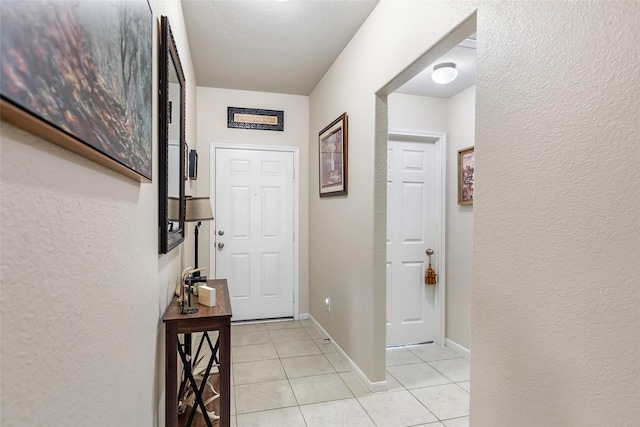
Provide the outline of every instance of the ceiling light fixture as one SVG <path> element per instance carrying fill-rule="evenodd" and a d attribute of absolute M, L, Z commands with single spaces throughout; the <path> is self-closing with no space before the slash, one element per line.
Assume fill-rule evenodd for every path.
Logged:
<path fill-rule="evenodd" d="M 433 67 L 432 79 L 435 83 L 442 84 L 447 84 L 455 80 L 458 74 L 455 63 L 440 63 Z"/>

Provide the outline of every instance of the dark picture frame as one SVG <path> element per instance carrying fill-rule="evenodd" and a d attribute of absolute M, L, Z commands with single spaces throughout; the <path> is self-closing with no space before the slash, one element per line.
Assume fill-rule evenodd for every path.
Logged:
<path fill-rule="evenodd" d="M 198 155 L 196 150 L 190 150 L 189 155 L 189 178 L 193 180 L 197 180 L 198 160 Z"/>
<path fill-rule="evenodd" d="M 227 112 L 227 128 L 251 129 L 275 131 L 284 131 L 284 111 L 278 110 L 273 110 L 250 108 L 228 107 Z"/>
<path fill-rule="evenodd" d="M 3 66 L 0 72 L 1 115 L 3 120 L 139 182 L 152 182 L 152 62 L 153 16 L 148 0 L 86 2 L 77 0 L 60 2 L 3 2 L 0 20 L 1 38 L 0 56 Z"/>
<path fill-rule="evenodd" d="M 325 197 L 344 196 L 348 195 L 348 117 L 346 111 L 319 133 L 318 143 L 319 155 L 319 194 L 321 198 Z"/>
<path fill-rule="evenodd" d="M 460 150 L 458 150 L 458 175 L 457 179 L 458 183 L 458 205 L 473 205 L 474 191 L 474 176 L 475 164 L 474 145 Z"/>

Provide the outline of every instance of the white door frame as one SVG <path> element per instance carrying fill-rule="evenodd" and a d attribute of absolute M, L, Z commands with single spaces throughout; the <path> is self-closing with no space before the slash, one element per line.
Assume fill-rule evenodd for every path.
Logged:
<path fill-rule="evenodd" d="M 437 283 L 435 287 L 435 310 L 434 343 L 445 346 L 446 306 L 446 277 L 445 270 L 446 264 L 445 260 L 446 252 L 446 134 L 441 132 L 430 132 L 402 129 L 389 129 L 387 139 L 395 139 L 407 141 L 435 143 L 436 181 L 435 185 L 436 197 L 440 203 L 441 209 L 436 212 L 436 236 L 433 248 L 436 252 L 435 263 L 432 265 L 437 274 Z"/>
<path fill-rule="evenodd" d="M 281 146 L 270 146 L 243 144 L 229 144 L 210 142 L 210 193 L 215 196 L 216 182 L 215 178 L 216 174 L 216 149 L 235 149 L 255 151 L 266 151 L 289 152 L 293 153 L 294 180 L 293 193 L 293 209 L 294 227 L 293 234 L 294 238 L 293 247 L 293 290 L 294 296 L 293 307 L 294 319 L 299 319 L 299 235 L 299 201 L 300 197 L 299 174 L 299 148 L 295 147 Z M 216 229 L 215 218 L 216 214 L 214 205 L 214 219 L 210 228 L 210 246 L 209 250 L 210 256 L 210 271 L 215 272 L 215 256 L 216 252 L 213 246 L 216 240 L 215 233 Z"/>

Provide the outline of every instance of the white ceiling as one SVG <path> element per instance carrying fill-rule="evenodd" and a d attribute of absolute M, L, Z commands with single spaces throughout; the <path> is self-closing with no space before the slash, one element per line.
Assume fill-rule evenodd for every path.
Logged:
<path fill-rule="evenodd" d="M 213 1 L 182 0 L 182 7 L 198 86 L 293 94 L 308 95 L 328 69 L 378 3 L 370 0 L 351 1 Z"/>
<path fill-rule="evenodd" d="M 307 1 L 303 0 L 281 1 L 270 0 L 254 1 L 216 1 L 182 0 L 182 8 L 198 86 L 304 95 L 308 95 L 332 64 L 378 3 L 378 0 L 365 0 L 355 1 L 339 0 Z M 400 88 L 397 92 L 447 98 L 473 85 L 475 78 L 475 39 L 466 41 L 467 45 L 473 44 L 473 49 L 457 47 L 436 62 L 456 62 L 459 73 L 457 80 L 447 85 L 437 85 L 430 80 L 432 66 Z"/>
<path fill-rule="evenodd" d="M 475 83 L 476 57 L 476 46 L 475 33 L 461 43 L 400 88 L 396 92 L 401 93 L 442 98 L 449 98 L 470 87 Z M 433 71 L 433 65 L 445 62 L 450 62 L 455 63 L 459 74 L 457 78 L 452 82 L 448 84 L 437 84 L 430 78 Z"/>

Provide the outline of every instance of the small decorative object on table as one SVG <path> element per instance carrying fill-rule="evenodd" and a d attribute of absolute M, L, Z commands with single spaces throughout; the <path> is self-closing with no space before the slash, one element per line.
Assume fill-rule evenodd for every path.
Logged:
<path fill-rule="evenodd" d="M 191 308 L 191 296 L 194 292 L 195 283 L 206 282 L 207 280 L 206 276 L 194 276 L 194 274 L 207 268 L 194 269 L 191 267 L 187 267 L 182 274 L 182 283 L 180 297 L 181 314 L 192 314 L 198 312 L 198 308 Z"/>
<path fill-rule="evenodd" d="M 201 285 L 198 290 L 198 300 L 199 304 L 206 305 L 204 306 L 212 307 L 216 305 L 216 292 L 215 288 L 212 288 L 205 285 Z"/>

